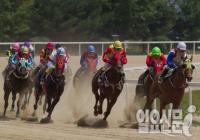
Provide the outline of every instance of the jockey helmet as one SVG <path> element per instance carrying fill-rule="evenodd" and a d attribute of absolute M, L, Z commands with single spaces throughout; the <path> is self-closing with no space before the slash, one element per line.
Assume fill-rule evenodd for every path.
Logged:
<path fill-rule="evenodd" d="M 95 52 L 95 47 L 93 45 L 89 45 L 87 48 L 87 50 L 90 54 L 91 53 Z"/>
<path fill-rule="evenodd" d="M 61 45 L 57 43 L 56 45 L 55 43 L 55 48 L 56 50 L 61 47 Z"/>
<path fill-rule="evenodd" d="M 122 43 L 118 40 L 114 42 L 113 47 L 116 49 L 122 49 L 123 47 L 122 48 Z"/>
<path fill-rule="evenodd" d="M 177 46 L 177 49 L 184 51 L 186 51 L 187 46 L 186 45 L 184 42 L 179 42 Z"/>
<path fill-rule="evenodd" d="M 17 42 L 16 42 L 12 44 L 12 48 L 14 51 L 18 51 L 20 48 L 20 44 Z"/>
<path fill-rule="evenodd" d="M 64 48 L 63 47 L 59 47 L 61 48 L 58 48 L 57 53 L 57 55 L 64 56 L 66 53 Z"/>
<path fill-rule="evenodd" d="M 48 42 L 46 46 L 47 49 L 49 49 L 53 50 L 54 46 L 53 43 L 49 42 Z"/>
<path fill-rule="evenodd" d="M 29 47 L 30 47 L 30 42 L 29 41 L 25 41 L 24 44 L 24 46 Z"/>
<path fill-rule="evenodd" d="M 151 52 L 152 56 L 160 56 L 161 55 L 161 51 L 159 47 L 154 47 Z"/>
<path fill-rule="evenodd" d="M 28 54 L 29 52 L 29 51 L 28 47 L 24 46 L 22 46 L 21 49 L 22 54 Z"/>

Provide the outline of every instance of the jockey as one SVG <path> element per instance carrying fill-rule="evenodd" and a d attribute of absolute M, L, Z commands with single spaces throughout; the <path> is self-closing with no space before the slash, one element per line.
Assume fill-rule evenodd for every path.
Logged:
<path fill-rule="evenodd" d="M 13 65 L 16 65 L 20 59 L 21 58 L 25 58 L 27 61 L 28 67 L 31 71 L 33 64 L 33 60 L 32 56 L 31 56 L 28 48 L 24 46 L 22 46 L 19 52 L 20 53 L 15 54 L 12 59 L 11 61 Z"/>
<path fill-rule="evenodd" d="M 16 43 L 13 43 L 10 47 L 6 52 L 6 53 L 8 56 L 9 57 L 13 55 L 19 51 L 20 45 L 18 42 L 14 42 Z"/>
<path fill-rule="evenodd" d="M 159 83 L 162 83 L 165 78 L 166 75 L 169 71 L 173 72 L 175 68 L 176 70 L 177 66 L 182 64 L 187 55 L 186 52 L 187 47 L 185 43 L 183 42 L 179 42 L 177 46 L 177 48 L 171 50 L 168 55 L 167 58 L 167 66 L 161 74 L 159 78 Z"/>
<path fill-rule="evenodd" d="M 104 76 L 105 72 L 113 65 L 113 55 L 114 55 L 116 51 L 120 51 L 120 53 L 122 57 L 121 62 L 122 64 L 126 64 L 127 63 L 127 59 L 125 50 L 123 48 L 122 43 L 118 40 L 119 41 L 115 41 L 113 44 L 109 45 L 109 46 L 103 54 L 102 58 L 105 63 L 104 68 L 103 66 L 101 70 L 100 68 L 102 74 L 101 74 L 99 79 L 98 80 L 99 83 L 102 83 Z M 123 82 L 125 82 L 125 75 L 123 69 L 121 69 L 121 71 L 123 74 Z"/>
<path fill-rule="evenodd" d="M 89 45 L 87 48 L 87 52 L 86 50 L 82 55 L 80 59 L 80 64 L 83 70 L 86 70 L 87 68 L 87 61 L 86 63 L 87 58 L 88 58 L 92 59 L 96 61 L 96 67 L 98 63 L 98 56 L 96 52 L 95 47 L 93 45 Z"/>
<path fill-rule="evenodd" d="M 46 71 L 45 70 L 47 66 L 47 63 L 49 59 L 49 57 L 52 53 L 54 49 L 54 47 L 53 43 L 49 42 L 45 45 L 45 48 L 41 49 L 40 52 L 40 62 L 39 67 L 38 65 L 34 71 L 35 75 L 40 69 L 40 72 Z"/>
<path fill-rule="evenodd" d="M 44 64 L 48 62 L 49 57 L 53 51 L 54 47 L 53 43 L 49 42 L 48 42 L 45 47 L 46 48 L 41 49 L 40 54 L 40 64 Z"/>
<path fill-rule="evenodd" d="M 41 84 L 45 83 L 44 82 L 44 79 L 46 75 L 48 75 L 51 71 L 52 70 L 55 68 L 56 60 L 57 57 L 60 56 L 64 57 L 64 61 L 65 65 L 64 64 L 63 73 L 66 68 L 67 70 L 68 65 L 66 64 L 68 64 L 68 60 L 69 58 L 66 54 L 66 52 L 64 48 L 62 47 L 61 47 L 57 49 L 56 53 L 52 53 L 49 57 L 49 59 L 47 65 L 48 67 L 41 79 Z"/>
<path fill-rule="evenodd" d="M 6 50 L 8 51 L 6 52 L 9 57 L 8 61 L 8 65 L 6 67 L 3 71 L 2 74 L 4 77 L 4 79 L 6 75 L 10 68 L 11 70 L 12 68 L 11 69 L 12 65 L 11 67 L 12 63 L 12 60 L 13 56 L 19 52 L 20 48 L 20 46 L 18 42 L 14 42 L 16 43 L 13 43 L 9 49 L 10 50 Z"/>
<path fill-rule="evenodd" d="M 122 46 L 122 43 L 119 41 L 115 41 L 112 46 L 112 43 L 106 50 L 103 54 L 103 60 L 106 64 L 103 68 L 103 72 L 105 69 L 105 71 L 111 67 L 109 66 L 112 66 L 113 65 L 112 60 L 113 56 L 116 51 L 120 51 L 120 53 L 122 56 L 122 64 L 126 64 L 127 62 L 126 53 Z"/>
<path fill-rule="evenodd" d="M 25 41 L 24 44 L 24 46 L 28 48 L 30 53 L 32 56 L 33 59 L 34 57 L 35 53 L 34 55 L 35 52 L 34 47 L 29 43 L 31 42 Z"/>
<path fill-rule="evenodd" d="M 13 43 L 9 49 L 8 51 L 7 49 L 7 54 L 9 57 L 9 64 L 13 56 L 19 52 L 20 46 L 18 42 L 14 42 L 16 43 Z"/>
<path fill-rule="evenodd" d="M 156 47 L 154 47 L 151 52 L 151 53 L 148 54 L 146 58 L 146 64 L 148 68 L 143 74 L 140 78 L 139 81 L 140 84 L 144 84 L 144 80 L 149 73 L 153 75 L 155 71 L 156 66 L 155 68 L 155 66 L 156 64 L 161 62 L 162 64 L 161 69 L 162 69 L 165 64 L 166 66 L 166 59 L 163 53 L 162 54 L 160 48 Z M 160 62 L 156 61 L 159 60 Z"/>

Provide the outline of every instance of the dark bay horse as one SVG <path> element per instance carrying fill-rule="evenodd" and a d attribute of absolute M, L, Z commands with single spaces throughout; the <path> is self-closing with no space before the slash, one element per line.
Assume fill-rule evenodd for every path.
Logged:
<path fill-rule="evenodd" d="M 160 100 L 160 116 L 162 116 L 162 110 L 165 109 L 165 106 L 170 103 L 174 104 L 173 105 L 173 109 L 178 109 L 180 106 L 185 90 L 185 89 L 187 86 L 187 80 L 189 83 L 192 79 L 192 76 L 194 68 L 195 68 L 193 64 L 192 63 L 192 57 L 190 58 L 186 58 L 183 63 L 183 64 L 178 66 L 173 73 L 171 77 L 169 77 L 166 79 L 161 83 L 157 82 L 159 81 L 159 75 L 161 74 L 156 75 L 156 77 L 154 81 L 151 86 L 149 94 L 147 96 L 147 100 L 144 109 L 151 109 L 152 102 L 153 102 L 156 97 L 158 97 Z"/>
<path fill-rule="evenodd" d="M 120 52 L 117 51 L 114 55 L 112 61 L 113 59 L 113 65 L 105 72 L 104 77 L 105 81 L 108 85 L 109 86 L 104 85 L 100 85 L 98 82 L 99 76 L 100 76 L 102 72 L 101 69 L 96 73 L 92 80 L 92 89 L 94 96 L 95 94 L 96 102 L 94 108 L 94 115 L 97 116 L 98 114 L 102 114 L 102 108 L 104 99 L 107 99 L 107 108 L 105 112 L 104 111 L 104 116 L 103 120 L 106 120 L 111 111 L 112 108 L 115 103 L 116 103 L 117 99 L 121 92 L 122 91 L 124 82 L 121 81 L 123 81 L 122 79 L 124 75 L 123 75 L 124 73 L 122 72 L 123 68 L 121 61 L 122 58 Z"/>
<path fill-rule="evenodd" d="M 4 109 L 4 116 L 6 115 L 6 111 L 8 106 L 8 101 L 10 93 L 11 91 L 13 96 L 12 99 L 13 101 L 11 110 L 14 110 L 14 105 L 16 98 L 17 93 L 19 93 L 19 98 L 17 104 L 17 109 L 16 116 L 18 117 L 20 113 L 21 101 L 22 103 L 23 96 L 28 94 L 29 86 L 30 82 L 30 78 L 29 74 L 30 70 L 27 69 L 27 60 L 21 57 L 16 67 L 10 75 L 9 74 L 10 79 L 8 80 L 7 81 L 5 77 L 4 86 L 4 98 L 5 102 Z M 25 102 L 26 104 L 26 101 Z"/>
<path fill-rule="evenodd" d="M 51 115 L 54 109 L 54 108 L 60 99 L 61 96 L 64 90 L 65 82 L 65 77 L 63 73 L 65 64 L 65 58 L 61 56 L 57 56 L 56 60 L 56 64 L 54 69 L 47 75 L 46 76 L 46 77 L 42 86 L 40 83 L 35 91 L 35 100 L 34 111 L 33 115 L 35 115 L 35 112 L 37 108 L 37 104 L 39 100 L 39 95 L 40 97 L 43 92 L 45 95 L 45 100 L 43 108 L 44 109 L 43 111 L 47 110 L 46 111 L 48 114 L 45 118 L 40 121 L 42 121 L 49 122 L 51 118 Z M 47 103 L 48 107 L 46 109 L 46 105 Z"/>

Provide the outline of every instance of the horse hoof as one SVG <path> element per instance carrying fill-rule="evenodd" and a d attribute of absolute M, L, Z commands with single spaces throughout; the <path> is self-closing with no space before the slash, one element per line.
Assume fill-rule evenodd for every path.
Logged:
<path fill-rule="evenodd" d="M 31 117 L 27 117 L 26 120 L 26 121 L 33 122 L 37 122 L 38 120 L 39 119 L 35 116 L 29 116 Z"/>
<path fill-rule="evenodd" d="M 18 112 L 16 115 L 16 118 L 19 118 L 20 116 L 20 114 Z"/>
<path fill-rule="evenodd" d="M 40 121 L 40 123 L 49 123 L 51 119 L 49 118 L 51 117 L 44 117 L 46 118 L 42 118 Z"/>
<path fill-rule="evenodd" d="M 98 114 L 98 112 L 96 110 L 94 113 L 94 116 L 97 116 Z"/>
<path fill-rule="evenodd" d="M 105 122 L 107 118 L 105 117 L 103 119 Z"/>
<path fill-rule="evenodd" d="M 30 115 L 33 117 L 37 116 L 36 115 L 36 113 L 34 112 Z"/>
<path fill-rule="evenodd" d="M 22 105 L 21 110 L 25 110 L 26 107 L 24 106 L 26 105 Z"/>
<path fill-rule="evenodd" d="M 102 114 L 102 110 L 98 110 L 98 114 Z"/>
<path fill-rule="evenodd" d="M 14 108 L 11 108 L 10 112 L 15 112 Z"/>

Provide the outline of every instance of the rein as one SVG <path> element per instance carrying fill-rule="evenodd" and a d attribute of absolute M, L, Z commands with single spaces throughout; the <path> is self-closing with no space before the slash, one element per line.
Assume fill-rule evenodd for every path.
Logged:
<path fill-rule="evenodd" d="M 178 89 L 185 88 L 187 84 L 186 85 L 186 81 L 183 85 L 182 83 L 182 86 L 178 87 L 175 86 L 172 81 L 172 78 L 171 77 L 169 78 L 168 79 L 171 85 L 174 89 Z"/>
<path fill-rule="evenodd" d="M 26 74 L 25 77 L 24 77 L 17 75 L 14 71 L 13 74 L 16 78 L 21 79 L 27 79 L 29 75 L 29 73 Z"/>

